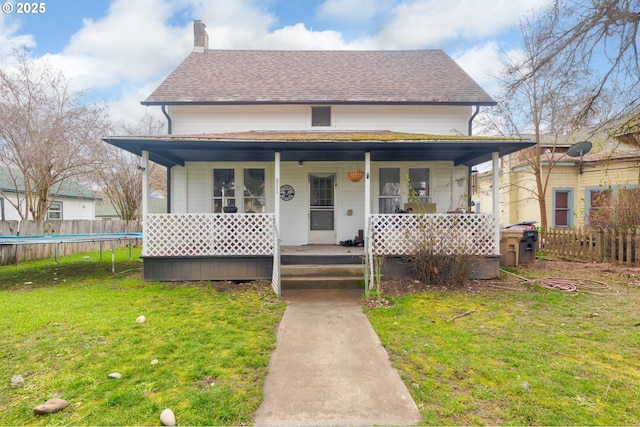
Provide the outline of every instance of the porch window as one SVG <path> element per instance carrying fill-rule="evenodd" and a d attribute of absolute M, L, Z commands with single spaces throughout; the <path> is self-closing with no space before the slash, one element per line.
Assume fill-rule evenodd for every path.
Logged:
<path fill-rule="evenodd" d="M 213 198 L 213 213 L 222 213 L 225 206 L 236 206 L 235 195 L 235 184 L 234 169 L 213 169 L 213 187 L 214 191 Z"/>
<path fill-rule="evenodd" d="M 256 169 L 253 168 L 249 169 L 244 169 L 244 213 L 266 213 L 265 202 L 265 169 Z"/>
<path fill-rule="evenodd" d="M 379 173 L 379 213 L 395 213 L 400 210 L 401 202 L 401 195 L 400 172 L 400 168 L 380 168 Z"/>
<path fill-rule="evenodd" d="M 553 227 L 572 227 L 572 218 L 571 207 L 573 203 L 572 191 L 568 189 L 554 189 L 553 210 Z"/>
<path fill-rule="evenodd" d="M 408 172 L 411 197 L 417 197 L 416 202 L 423 203 L 430 203 L 429 182 L 429 168 L 409 168 L 409 174 Z"/>
<path fill-rule="evenodd" d="M 321 126 L 331 126 L 331 107 L 311 107 L 311 117 L 312 115 L 311 123 L 312 127 Z"/>
<path fill-rule="evenodd" d="M 61 220 L 63 219 L 62 202 L 52 202 L 49 208 L 47 215 L 47 219 L 50 220 Z"/>

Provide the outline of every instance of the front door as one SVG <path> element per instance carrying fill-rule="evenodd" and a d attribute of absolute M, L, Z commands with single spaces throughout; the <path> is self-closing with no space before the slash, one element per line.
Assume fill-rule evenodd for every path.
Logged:
<path fill-rule="evenodd" d="M 314 244 L 336 244 L 335 219 L 335 186 L 336 174 L 309 174 L 310 193 L 309 218 L 309 243 Z"/>

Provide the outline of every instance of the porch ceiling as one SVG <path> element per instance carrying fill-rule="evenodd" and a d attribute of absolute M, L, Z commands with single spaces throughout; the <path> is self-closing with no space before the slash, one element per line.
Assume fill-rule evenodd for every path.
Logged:
<path fill-rule="evenodd" d="M 491 160 L 492 152 L 498 152 L 501 157 L 535 144 L 530 141 L 466 137 L 452 139 L 448 136 L 438 138 L 407 134 L 399 134 L 397 138 L 356 138 L 351 134 L 344 133 L 337 139 L 334 132 L 331 138 L 319 136 L 309 138 L 309 135 L 293 137 L 284 140 L 281 135 L 270 138 L 256 138 L 255 133 L 252 138 L 191 136 L 135 137 L 112 137 L 103 139 L 105 142 L 140 156 L 143 150 L 149 151 L 149 160 L 167 167 L 184 164 L 189 161 L 274 161 L 274 152 L 281 152 L 281 161 L 363 161 L 365 152 L 371 152 L 371 161 L 400 161 L 409 160 L 432 161 L 453 161 L 455 165 L 473 166 Z"/>

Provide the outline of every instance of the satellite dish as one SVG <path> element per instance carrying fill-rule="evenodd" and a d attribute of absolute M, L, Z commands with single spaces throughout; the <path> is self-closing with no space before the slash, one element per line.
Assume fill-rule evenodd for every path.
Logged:
<path fill-rule="evenodd" d="M 571 157 L 581 157 L 586 154 L 590 151 L 592 147 L 592 143 L 589 141 L 584 141 L 573 144 L 567 151 L 566 154 Z"/>
<path fill-rule="evenodd" d="M 583 172 L 583 165 L 582 163 L 583 159 L 583 155 L 588 153 L 592 147 L 592 143 L 589 141 L 584 141 L 573 144 L 567 151 L 566 154 L 571 157 L 580 157 L 579 170 L 581 176 Z"/>

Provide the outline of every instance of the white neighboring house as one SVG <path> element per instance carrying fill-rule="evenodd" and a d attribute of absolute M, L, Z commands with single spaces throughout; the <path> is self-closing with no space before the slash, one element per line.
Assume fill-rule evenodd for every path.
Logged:
<path fill-rule="evenodd" d="M 469 209 L 469 176 L 471 167 L 530 146 L 530 142 L 472 136 L 472 123 L 480 107 L 495 105 L 495 101 L 442 50 L 384 51 L 295 51 L 209 50 L 205 26 L 197 20 L 194 24 L 194 50 L 142 104 L 160 107 L 168 122 L 168 135 L 107 137 L 105 141 L 142 157 L 145 169 L 149 160 L 168 167 L 169 214 L 152 216 L 143 205 L 145 278 L 165 280 L 200 280 L 265 278 L 265 272 L 278 269 L 279 257 L 260 272 L 246 265 L 274 252 L 278 246 L 333 245 L 361 234 L 381 237 L 373 222 L 394 221 L 411 200 L 410 191 L 443 221 L 451 214 Z M 384 249 L 372 239 L 369 246 L 396 253 L 400 249 Z M 352 179 L 349 172 L 361 170 L 360 180 Z M 498 252 L 492 240 L 488 252 Z M 479 237 L 477 231 L 469 231 L 469 236 Z M 496 235 L 491 224 L 488 235 Z"/>
<path fill-rule="evenodd" d="M 50 206 L 47 217 L 48 220 L 95 220 L 95 202 L 100 199 L 93 191 L 74 182 L 67 181 Z M 17 202 L 18 197 L 15 186 L 10 180 L 6 169 L 2 168 L 0 171 L 0 188 L 2 192 L 0 194 L 0 220 L 21 220 L 17 210 L 14 206 Z M 18 191 L 20 200 L 24 199 L 24 189 L 19 187 Z"/>

